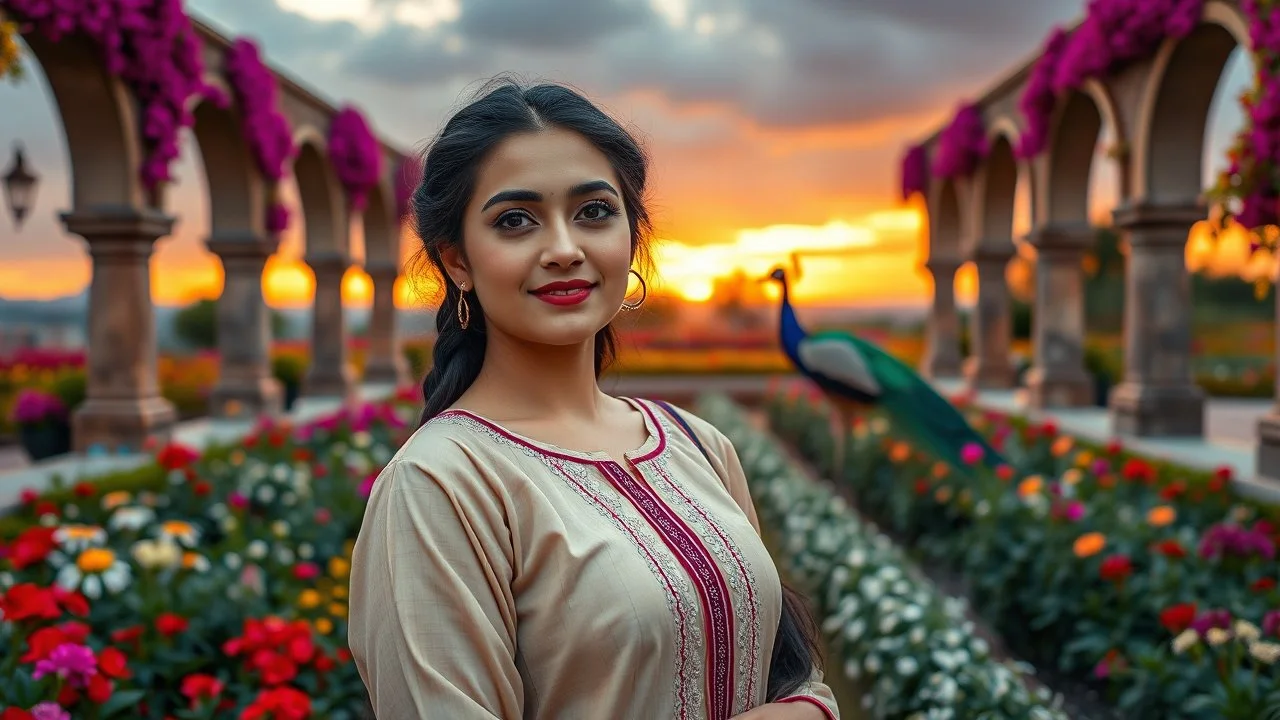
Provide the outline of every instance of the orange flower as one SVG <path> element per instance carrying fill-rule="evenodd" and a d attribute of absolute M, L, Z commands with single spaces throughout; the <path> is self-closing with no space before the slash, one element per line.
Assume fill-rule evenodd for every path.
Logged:
<path fill-rule="evenodd" d="M 1062 435 L 1057 437 L 1051 446 L 1051 452 L 1054 457 L 1061 457 L 1067 454 L 1073 448 L 1074 444 L 1073 437 L 1066 435 Z"/>
<path fill-rule="evenodd" d="M 942 479 L 948 476 L 950 472 L 949 466 L 945 462 L 939 461 L 934 463 L 932 470 L 932 474 L 935 479 Z"/>
<path fill-rule="evenodd" d="M 911 455 L 911 449 L 905 442 L 895 442 L 890 451 L 890 459 L 895 463 L 901 463 L 907 461 Z"/>
<path fill-rule="evenodd" d="M 1039 494 L 1042 488 L 1043 484 L 1041 477 L 1037 475 L 1033 475 L 1026 478 L 1018 485 L 1017 492 L 1020 497 L 1025 498 Z"/>
<path fill-rule="evenodd" d="M 1162 505 L 1151 508 L 1147 514 L 1147 522 L 1154 527 L 1163 527 L 1173 523 L 1176 518 L 1176 511 L 1170 506 L 1166 505 Z"/>
<path fill-rule="evenodd" d="M 1077 538 L 1073 545 L 1073 551 L 1076 556 L 1080 558 L 1085 558 L 1098 554 L 1106 545 L 1106 538 L 1102 533 L 1096 532 L 1090 532 L 1084 534 Z"/>

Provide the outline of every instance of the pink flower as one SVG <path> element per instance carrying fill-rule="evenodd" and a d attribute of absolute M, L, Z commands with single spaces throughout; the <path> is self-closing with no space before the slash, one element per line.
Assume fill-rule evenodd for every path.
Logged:
<path fill-rule="evenodd" d="M 320 575 L 320 569 L 315 563 L 307 562 L 302 562 L 296 564 L 293 568 L 293 573 L 296 579 L 305 581 L 314 579 Z"/>
<path fill-rule="evenodd" d="M 243 494 L 237 491 L 234 491 L 228 495 L 227 501 L 230 506 L 238 510 L 242 510 L 248 507 L 249 503 L 249 499 Z"/>
<path fill-rule="evenodd" d="M 367 498 L 371 493 L 374 484 L 379 474 L 375 472 L 370 474 L 363 479 L 357 490 L 358 495 L 363 498 Z"/>
<path fill-rule="evenodd" d="M 975 465 L 983 460 L 985 453 L 981 445 L 974 443 L 969 443 L 963 446 L 960 456 L 962 461 L 968 465 Z"/>
<path fill-rule="evenodd" d="M 31 708 L 30 712 L 34 720 L 71 720 L 71 715 L 55 702 L 42 702 Z"/>
<path fill-rule="evenodd" d="M 97 660 L 92 650 L 84 645 L 73 643 L 63 643 L 52 650 L 48 657 L 37 662 L 32 678 L 38 680 L 52 673 L 68 680 L 73 687 L 84 687 L 97 671 Z"/>

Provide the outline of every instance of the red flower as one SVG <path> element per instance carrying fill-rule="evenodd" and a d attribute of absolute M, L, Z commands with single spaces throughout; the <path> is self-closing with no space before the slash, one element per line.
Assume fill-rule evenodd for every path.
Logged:
<path fill-rule="evenodd" d="M 25 663 L 33 663 L 46 658 L 59 646 L 66 643 L 84 644 L 88 637 L 90 629 L 87 625 L 73 621 L 68 621 L 55 626 L 39 628 L 27 638 L 28 651 L 19 659 Z"/>
<path fill-rule="evenodd" d="M 1040 432 L 1047 437 L 1051 438 L 1056 436 L 1059 431 L 1058 427 L 1054 421 L 1050 420 L 1046 420 L 1041 426 Z"/>
<path fill-rule="evenodd" d="M 1269 577 L 1263 577 L 1251 584 L 1251 590 L 1260 593 L 1268 591 L 1275 588 L 1278 582 L 1273 578 Z"/>
<path fill-rule="evenodd" d="M 300 691 L 289 687 L 280 687 L 262 691 L 240 715 L 240 720 L 304 720 L 311 715 L 310 697 Z"/>
<path fill-rule="evenodd" d="M 175 442 L 169 442 L 155 454 L 157 463 L 166 470 L 183 469 L 193 463 L 200 457 L 199 452 L 192 448 Z"/>
<path fill-rule="evenodd" d="M 39 587 L 33 583 L 20 583 L 11 587 L 0 600 L 0 610 L 7 621 L 16 622 L 35 619 L 56 619 L 62 615 L 62 610 L 58 605 L 56 596 L 51 589 Z"/>
<path fill-rule="evenodd" d="M 319 566 L 314 563 L 308 562 L 299 562 L 293 568 L 293 574 L 297 579 L 305 581 L 317 578 L 321 572 Z"/>
<path fill-rule="evenodd" d="M 0 714 L 0 720 L 34 720 L 34 716 L 26 710 L 11 706 L 4 709 Z"/>
<path fill-rule="evenodd" d="M 1197 607 L 1195 603 L 1183 603 L 1170 606 L 1160 613 L 1160 622 L 1171 634 L 1176 635 L 1189 627 L 1196 617 Z"/>
<path fill-rule="evenodd" d="M 80 481 L 73 488 L 73 493 L 78 497 L 87 498 L 92 497 L 96 494 L 97 490 L 96 486 L 92 483 L 84 481 Z"/>
<path fill-rule="evenodd" d="M 60 513 L 57 505 L 50 501 L 45 500 L 37 502 L 34 513 L 37 517 L 45 515 L 52 515 L 56 517 L 60 517 Z"/>
<path fill-rule="evenodd" d="M 928 481 L 924 479 L 916 479 L 914 486 L 914 491 L 916 495 L 921 496 L 925 495 L 928 491 L 929 487 Z"/>
<path fill-rule="evenodd" d="M 1153 551 L 1171 558 L 1184 558 L 1187 554 L 1186 550 L 1177 540 L 1167 539 L 1157 543 L 1152 546 Z"/>
<path fill-rule="evenodd" d="M 34 488 L 23 488 L 20 494 L 20 502 L 24 505 L 33 505 L 39 498 L 39 494 Z"/>
<path fill-rule="evenodd" d="M 192 708 L 196 707 L 200 701 L 216 698 L 221 694 L 224 688 L 223 682 L 217 678 L 210 675 L 199 673 L 194 673 L 183 677 L 180 686 L 180 692 L 191 701 Z"/>
<path fill-rule="evenodd" d="M 144 626 L 140 624 L 116 630 L 111 633 L 111 637 L 113 642 L 121 644 L 134 641 L 140 638 L 145 630 Z"/>
<path fill-rule="evenodd" d="M 1180 480 L 1171 483 L 1162 488 L 1159 493 L 1160 497 L 1165 500 L 1170 501 L 1176 500 L 1180 495 L 1186 492 L 1186 484 Z"/>
<path fill-rule="evenodd" d="M 1123 580 L 1132 574 L 1133 570 L 1132 564 L 1129 558 L 1123 554 L 1117 553 L 1108 556 L 1102 562 L 1099 569 L 1100 577 L 1104 580 L 1112 582 L 1118 582 Z"/>
<path fill-rule="evenodd" d="M 1127 480 L 1137 482 L 1142 482 L 1149 485 L 1153 483 L 1156 475 L 1154 467 L 1144 460 L 1137 458 L 1130 458 L 1125 463 L 1122 470 L 1123 477 Z"/>
<path fill-rule="evenodd" d="M 98 668 L 101 673 L 110 677 L 123 679 L 131 677 L 131 672 L 127 666 L 127 658 L 121 651 L 113 647 L 106 647 L 97 655 Z"/>
<path fill-rule="evenodd" d="M 1120 454 L 1123 450 L 1123 446 L 1120 440 L 1114 439 L 1109 441 L 1105 447 L 1105 453 L 1112 456 Z"/>
<path fill-rule="evenodd" d="M 1012 479 L 1014 475 L 1014 471 L 1012 467 L 1006 464 L 1002 464 L 996 468 L 996 476 L 1001 480 L 1006 482 Z"/>
<path fill-rule="evenodd" d="M 155 625 L 157 630 L 165 637 L 171 637 L 187 630 L 189 626 L 188 620 L 179 615 L 172 613 L 163 613 L 157 617 Z"/>
<path fill-rule="evenodd" d="M 35 564 L 43 562 L 56 545 L 54 538 L 55 528 L 39 527 L 32 527 L 22 532 L 8 548 L 9 560 L 15 569 L 20 570 Z"/>
<path fill-rule="evenodd" d="M 192 488 L 194 494 L 198 497 L 203 497 L 209 495 L 212 491 L 212 486 L 209 482 L 202 480 L 195 482 Z"/>

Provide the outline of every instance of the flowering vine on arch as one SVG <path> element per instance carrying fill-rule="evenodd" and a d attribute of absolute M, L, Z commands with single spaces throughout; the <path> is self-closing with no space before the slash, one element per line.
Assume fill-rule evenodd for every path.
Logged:
<path fill-rule="evenodd" d="M 79 35 L 93 42 L 102 54 L 107 71 L 125 82 L 131 89 L 140 107 L 140 129 L 147 151 L 139 171 L 144 185 L 149 191 L 171 180 L 170 165 L 179 155 L 179 137 L 181 130 L 195 124 L 187 103 L 193 96 L 200 95 L 224 107 L 227 99 L 219 90 L 204 83 L 199 41 L 180 0 L 82 0 L 75 2 L 51 2 L 47 0 L 0 0 L 0 6 L 23 25 L 22 31 L 34 30 L 54 43 L 70 35 Z"/>
<path fill-rule="evenodd" d="M 363 210 L 366 204 L 369 191 L 377 184 L 381 173 L 381 151 L 380 144 L 362 114 L 352 106 L 345 106 L 336 114 L 331 122 L 328 139 L 330 160 L 347 194 L 352 210 Z"/>
<path fill-rule="evenodd" d="M 278 88 L 275 74 L 262 62 L 259 50 L 254 42 L 244 37 L 235 41 L 226 53 L 226 72 L 240 109 L 243 134 L 261 173 L 271 181 L 278 182 L 284 177 L 288 162 L 296 150 L 289 122 L 277 107 Z M 274 197 L 267 209 L 265 224 L 270 233 L 280 233 L 288 227 L 290 217 L 288 208 Z"/>
<path fill-rule="evenodd" d="M 1228 153 L 1228 165 L 1206 195 L 1222 207 L 1224 219 L 1231 214 L 1225 204 L 1236 200 L 1241 208 L 1234 215 L 1235 221 L 1252 232 L 1251 251 L 1264 246 L 1275 249 L 1280 232 L 1274 227 L 1280 223 L 1280 94 L 1280 0 L 1246 0 L 1241 4 L 1249 25 L 1251 51 L 1255 69 L 1254 87 L 1241 96 L 1245 122 Z"/>
<path fill-rule="evenodd" d="M 1112 74 L 1130 62 L 1152 56 L 1166 39 L 1186 37 L 1197 25 L 1202 15 L 1205 0 L 1089 0 L 1085 18 L 1072 32 L 1057 27 L 1049 34 L 1019 101 L 1019 108 L 1027 119 L 1027 130 L 1016 152 L 1022 159 L 1039 155 L 1047 145 L 1049 124 L 1058 99 L 1063 93 L 1081 88 L 1087 80 Z"/>
<path fill-rule="evenodd" d="M 934 175 L 943 178 L 961 177 L 971 175 L 990 150 L 986 135 L 985 123 L 981 111 L 977 104 L 969 102 L 961 105 L 946 128 L 940 134 L 932 168 Z"/>
<path fill-rule="evenodd" d="M 901 176 L 901 196 L 903 200 L 909 200 L 916 192 L 925 192 L 929 173 L 928 160 L 928 153 L 926 147 L 921 144 L 915 144 L 909 148 L 902 159 Z"/>

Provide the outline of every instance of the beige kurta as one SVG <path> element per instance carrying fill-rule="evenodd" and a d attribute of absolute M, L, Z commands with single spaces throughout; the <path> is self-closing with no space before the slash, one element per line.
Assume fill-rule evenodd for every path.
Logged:
<path fill-rule="evenodd" d="M 712 425 L 681 411 L 713 459 L 711 465 L 671 416 L 649 401 L 627 400 L 643 412 L 650 437 L 626 457 L 632 473 L 604 454 L 575 452 L 523 437 L 472 413 L 448 410 L 425 425 L 403 446 L 374 484 L 352 559 L 349 643 L 379 719 L 418 719 L 658 720 L 667 718 L 724 720 L 762 704 L 781 604 L 779 576 L 763 543 L 740 463 L 731 443 Z M 835 720 L 839 710 L 816 670 L 811 683 L 791 701 L 813 703 Z"/>

